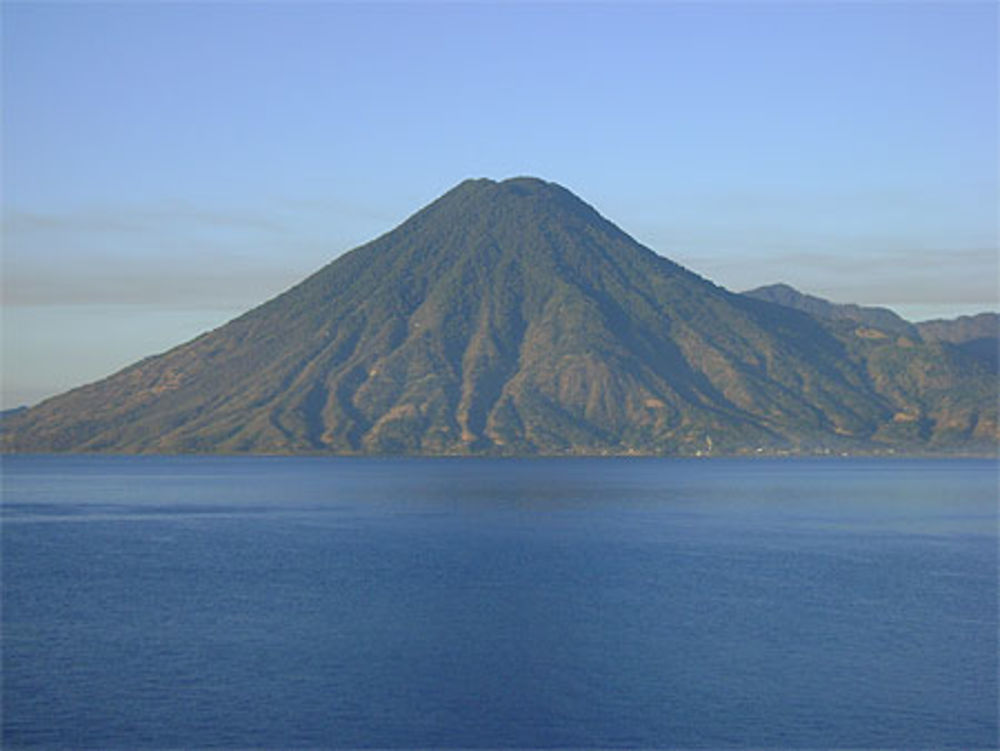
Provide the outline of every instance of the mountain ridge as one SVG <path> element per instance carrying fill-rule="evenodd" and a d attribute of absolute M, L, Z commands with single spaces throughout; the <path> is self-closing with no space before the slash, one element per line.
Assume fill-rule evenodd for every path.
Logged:
<path fill-rule="evenodd" d="M 676 454 L 893 449 L 942 450 L 996 445 L 996 410 L 987 397 L 996 381 L 952 345 L 871 338 L 850 322 L 825 322 L 801 311 L 730 292 L 643 246 L 563 187 L 533 177 L 465 180 L 385 234 L 341 256 L 290 289 L 211 332 L 4 420 L 3 443 L 5 451 L 214 452 L 372 454 Z"/>
<path fill-rule="evenodd" d="M 823 320 L 834 321 L 846 320 L 870 326 L 877 330 L 899 334 L 924 342 L 943 342 L 955 345 L 994 373 L 1000 372 L 1000 314 L 989 312 L 959 316 L 953 319 L 937 319 L 912 323 L 887 308 L 835 303 L 816 296 L 805 294 L 784 283 L 777 283 L 746 291 L 741 294 L 806 312 Z"/>
<path fill-rule="evenodd" d="M 785 283 L 776 283 L 745 291 L 741 294 L 797 309 L 826 320 L 850 320 L 870 325 L 883 330 L 912 336 L 917 334 L 917 327 L 888 308 L 837 303 L 812 295 L 804 293 Z"/>

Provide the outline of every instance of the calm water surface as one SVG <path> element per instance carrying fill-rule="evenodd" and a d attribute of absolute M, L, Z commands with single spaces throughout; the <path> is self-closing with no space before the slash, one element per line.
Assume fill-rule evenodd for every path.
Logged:
<path fill-rule="evenodd" d="M 987 461 L 448 460 L 234 458 L 7 457 L 3 465 L 3 747 L 8 748 L 580 747 L 985 748 L 997 746 L 997 466 Z"/>

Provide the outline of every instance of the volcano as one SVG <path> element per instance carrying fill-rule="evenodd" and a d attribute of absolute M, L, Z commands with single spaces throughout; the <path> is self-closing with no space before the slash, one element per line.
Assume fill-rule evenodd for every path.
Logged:
<path fill-rule="evenodd" d="M 916 451 L 995 448 L 997 440 L 996 374 L 945 341 L 923 342 L 920 335 L 846 319 L 828 320 L 773 302 L 732 293 L 647 249 L 561 186 L 533 178 L 466 180 L 385 235 L 338 258 L 293 288 L 213 331 L 158 356 L 147 358 L 101 381 L 71 391 L 4 419 L 3 448 L 20 452 L 411 454 L 691 454 L 898 448 Z"/>

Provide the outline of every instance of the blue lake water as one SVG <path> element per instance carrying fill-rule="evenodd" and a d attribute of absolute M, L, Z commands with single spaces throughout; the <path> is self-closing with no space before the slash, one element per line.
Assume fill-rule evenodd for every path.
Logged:
<path fill-rule="evenodd" d="M 2 547 L 3 746 L 71 748 L 551 748 L 580 747 L 735 748 L 986 748 L 998 745 L 997 465 L 988 461 L 553 459 L 549 460 L 244 458 L 6 457 L 3 464 Z"/>

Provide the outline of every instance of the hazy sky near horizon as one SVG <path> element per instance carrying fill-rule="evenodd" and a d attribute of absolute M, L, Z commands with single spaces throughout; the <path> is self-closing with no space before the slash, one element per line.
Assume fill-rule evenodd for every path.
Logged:
<path fill-rule="evenodd" d="M 464 178 L 532 175 L 561 183 L 646 245 L 733 290 L 779 281 L 837 301 L 886 305 L 915 320 L 998 308 L 998 145 L 997 6 L 992 2 L 803 2 L 778 3 L 177 3 L 5 2 L 2 7 L 3 145 L 3 405 L 27 404 L 173 346 L 271 297 L 344 252 L 388 230 Z"/>

